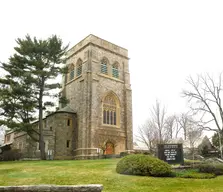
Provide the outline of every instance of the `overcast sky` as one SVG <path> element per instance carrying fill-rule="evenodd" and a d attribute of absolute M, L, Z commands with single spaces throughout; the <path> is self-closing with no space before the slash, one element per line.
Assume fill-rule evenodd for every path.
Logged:
<path fill-rule="evenodd" d="M 178 113 L 186 111 L 186 100 L 181 97 L 182 89 L 186 87 L 186 78 L 190 75 L 208 72 L 214 75 L 223 72 L 223 1 L 189 0 L 185 1 L 177 0 L 165 0 L 161 1 L 157 0 L 137 0 L 139 1 L 123 0 L 81 0 L 77 1 L 73 0 L 40 0 L 36 1 L 32 0 L 8 0 L 6 1 L 0 1 L 0 61 L 7 61 L 8 57 L 13 53 L 13 48 L 16 44 L 15 39 L 19 37 L 22 38 L 27 34 L 41 38 L 45 38 L 53 34 L 60 36 L 63 40 L 65 44 L 69 43 L 73 46 L 88 35 L 93 34 L 129 50 L 131 80 L 133 95 L 133 114 L 134 130 L 148 118 L 150 109 L 158 98 L 166 106 L 169 113 Z"/>

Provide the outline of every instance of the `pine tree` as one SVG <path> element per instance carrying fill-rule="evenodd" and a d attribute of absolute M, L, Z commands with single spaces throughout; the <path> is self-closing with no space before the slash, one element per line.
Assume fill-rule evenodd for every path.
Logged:
<path fill-rule="evenodd" d="M 33 94 L 31 87 L 30 80 L 30 76 L 28 73 L 24 73 L 23 69 L 24 69 L 22 65 L 19 66 L 14 64 L 11 56 L 8 64 L 2 64 L 2 68 L 8 73 L 2 78 L 0 78 L 0 103 L 1 117 L 0 121 L 0 125 L 5 125 L 10 128 L 16 131 L 26 131 L 31 137 L 33 131 L 30 124 L 34 119 L 33 113 L 35 112 L 36 101 L 30 96 Z"/>
<path fill-rule="evenodd" d="M 41 159 L 45 159 L 45 147 L 43 137 L 43 111 L 46 106 L 52 106 L 55 104 L 49 100 L 49 97 L 54 97 L 57 95 L 51 91 L 54 89 L 60 88 L 60 84 L 54 81 L 60 73 L 64 73 L 67 71 L 66 67 L 62 67 L 60 66 L 66 62 L 65 53 L 68 46 L 63 47 L 61 39 L 54 35 L 45 40 L 38 40 L 36 37 L 32 38 L 28 35 L 23 39 L 18 38 L 16 41 L 18 46 L 14 48 L 16 52 L 14 55 L 10 57 L 8 63 L 3 63 L 2 68 L 8 73 L 4 78 L 0 79 L 2 97 L 0 97 L 1 101 L 0 106 L 3 110 L 5 120 L 1 121 L 2 124 L 6 124 L 9 128 L 22 130 L 28 133 L 34 131 L 30 123 L 33 119 L 33 114 L 36 110 L 38 111 L 39 129 L 39 140 L 41 155 Z M 10 122 L 9 125 L 6 121 Z M 47 98 L 48 100 L 44 102 Z"/>
<path fill-rule="evenodd" d="M 202 141 L 200 145 L 198 147 L 198 151 L 203 157 L 204 155 L 204 157 L 209 155 L 209 150 L 210 152 L 213 148 L 213 147 L 210 141 L 207 136 L 205 136 Z"/>
<path fill-rule="evenodd" d="M 219 142 L 219 138 L 222 138 L 221 139 L 222 143 L 223 141 L 223 130 L 222 133 L 221 131 L 219 135 L 219 133 L 215 133 L 212 137 L 212 142 L 214 146 L 219 147 L 220 147 Z M 220 135 L 220 137 L 218 136 Z"/>

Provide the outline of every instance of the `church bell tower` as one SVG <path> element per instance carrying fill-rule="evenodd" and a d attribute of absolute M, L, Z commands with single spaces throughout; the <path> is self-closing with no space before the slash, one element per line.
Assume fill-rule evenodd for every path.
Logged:
<path fill-rule="evenodd" d="M 66 97 L 69 101 L 68 106 L 75 111 L 77 118 L 77 122 L 74 128 L 74 133 L 73 154 L 75 159 L 80 159 L 93 158 L 97 156 L 99 152 L 106 154 L 118 154 L 127 150 L 132 150 L 133 146 L 132 125 L 132 94 L 130 82 L 129 65 L 128 50 L 93 35 L 89 35 L 69 50 L 67 53 L 68 60 L 67 61 L 68 72 L 63 78 L 62 95 Z"/>

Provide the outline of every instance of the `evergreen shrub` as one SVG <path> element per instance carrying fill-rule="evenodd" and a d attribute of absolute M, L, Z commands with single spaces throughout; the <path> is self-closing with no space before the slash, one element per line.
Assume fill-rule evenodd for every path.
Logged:
<path fill-rule="evenodd" d="M 126 152 L 120 152 L 120 157 L 123 157 L 128 155 L 128 153 Z"/>
<path fill-rule="evenodd" d="M 116 169 L 117 173 L 131 175 L 153 176 L 159 177 L 166 176 L 170 176 L 171 174 L 171 166 L 165 162 L 154 157 L 148 155 L 138 154 L 133 154 L 123 157 L 118 163 Z"/>
<path fill-rule="evenodd" d="M 196 166 L 196 167 L 204 162 L 200 161 L 201 160 L 184 160 L 184 165 L 187 166 Z"/>
<path fill-rule="evenodd" d="M 6 161 L 12 161 L 21 159 L 22 155 L 20 151 L 16 149 L 10 149 L 12 150 L 4 151 L 2 155 L 1 160 Z"/>
<path fill-rule="evenodd" d="M 199 172 L 204 173 L 211 173 L 217 175 L 223 175 L 223 164 L 202 164 L 198 166 L 199 170 Z"/>

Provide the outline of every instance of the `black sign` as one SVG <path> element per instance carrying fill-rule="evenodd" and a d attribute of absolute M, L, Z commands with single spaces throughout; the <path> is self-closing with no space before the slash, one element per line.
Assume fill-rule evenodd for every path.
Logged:
<path fill-rule="evenodd" d="M 182 144 L 158 144 L 158 158 L 170 164 L 182 164 L 184 163 L 183 154 L 183 149 Z"/>

